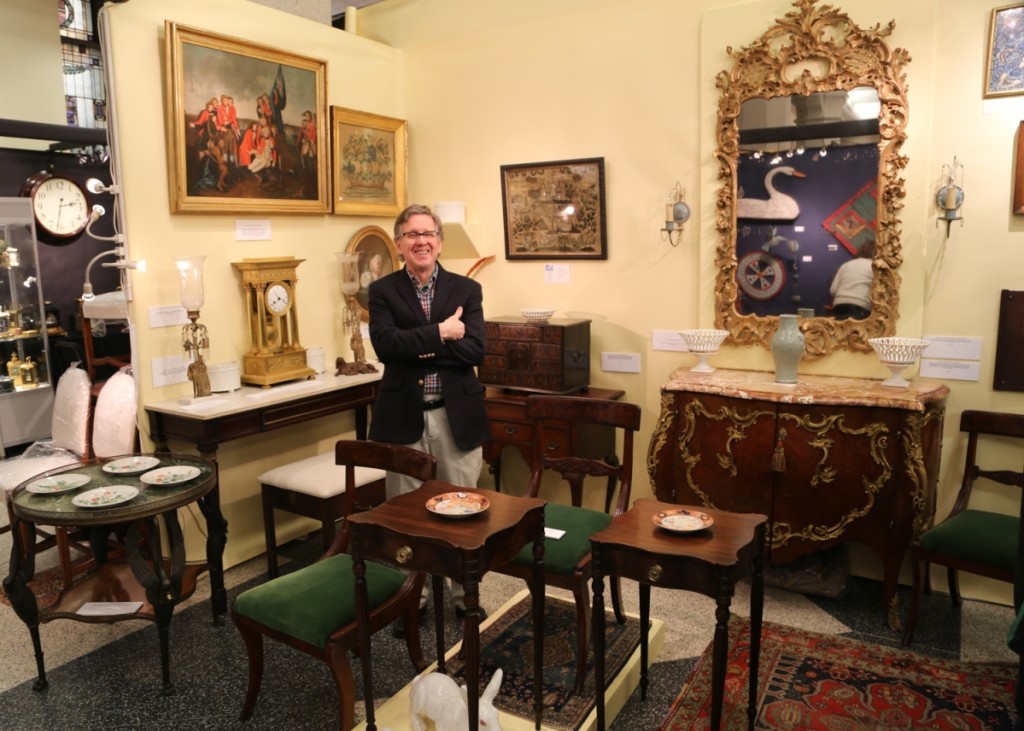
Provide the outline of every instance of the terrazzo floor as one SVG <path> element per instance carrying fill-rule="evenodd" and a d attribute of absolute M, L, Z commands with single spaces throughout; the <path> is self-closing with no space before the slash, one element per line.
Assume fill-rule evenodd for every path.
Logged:
<path fill-rule="evenodd" d="M 154 625 L 137 620 L 102 626 L 57 619 L 40 627 L 49 687 L 44 693 L 31 690 L 36 673 L 29 633 L 7 604 L 0 604 L 0 728 L 22 731 L 50 729 L 119 731 L 153 726 L 165 729 L 337 729 L 336 695 L 324 665 L 272 641 L 267 645 L 265 682 L 252 720 L 238 723 L 247 672 L 245 653 L 231 620 L 216 628 L 209 619 L 209 582 L 203 578 L 195 595 L 176 610 L 171 629 L 171 670 L 178 693 L 168 697 L 160 696 L 159 653 Z M 651 616 L 666 620 L 666 645 L 652 672 L 646 702 L 635 692 L 611 727 L 612 731 L 637 731 L 657 728 L 679 691 L 679 687 L 713 637 L 714 601 L 687 592 L 652 591 Z M 881 645 L 899 646 L 899 636 L 884 624 L 880 582 L 851 577 L 844 595 L 834 599 L 814 597 L 770 587 L 766 591 L 764 620 L 816 631 L 841 634 Z M 1012 618 L 1012 608 L 970 600 L 956 610 L 944 594 L 925 598 L 913 649 L 926 654 L 975 662 L 1016 662 L 1016 656 L 1005 647 L 1005 632 Z M 384 699 L 410 681 L 414 674 L 403 645 L 386 631 L 374 635 L 375 695 Z M 490 573 L 481 584 L 481 605 L 492 613 L 525 586 L 518 580 Z M 265 562 L 262 556 L 226 571 L 229 599 L 265 576 Z M 318 535 L 286 545 L 281 554 L 290 567 L 315 559 L 321 545 Z M 625 610 L 638 612 L 636 584 L 623 582 Z M 748 588 L 741 583 L 732 606 L 736 614 L 748 613 Z M 10 555 L 10 535 L 0 536 L 0 556 Z M 459 639 L 459 627 L 449 622 L 449 646 Z M 432 641 L 422 642 L 429 663 L 433 658 Z M 906 606 L 909 591 L 903 588 L 900 601 Z M 357 702 L 357 721 L 362 719 L 362 706 Z"/>

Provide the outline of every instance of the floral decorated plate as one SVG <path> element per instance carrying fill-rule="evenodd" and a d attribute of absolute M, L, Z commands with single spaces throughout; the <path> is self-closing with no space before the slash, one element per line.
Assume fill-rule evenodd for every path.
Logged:
<path fill-rule="evenodd" d="M 429 499 L 426 504 L 427 509 L 434 513 L 445 517 L 458 518 L 466 517 L 480 513 L 488 509 L 490 502 L 487 497 L 478 493 L 468 492 L 450 492 L 437 495 Z"/>
<path fill-rule="evenodd" d="M 33 493 L 44 494 L 60 493 L 80 487 L 88 483 L 90 479 L 88 475 L 76 473 L 64 473 L 36 480 L 26 486 L 26 490 Z"/>
<path fill-rule="evenodd" d="M 150 456 L 133 456 L 114 460 L 103 465 L 102 470 L 108 474 L 131 475 L 146 472 L 156 467 L 161 462 L 158 458 Z"/>
<path fill-rule="evenodd" d="M 71 501 L 75 506 L 86 508 L 101 508 L 120 504 L 129 501 L 138 495 L 138 489 L 130 486 L 119 485 L 115 486 L 98 487 L 75 496 Z"/>
<path fill-rule="evenodd" d="M 199 475 L 201 470 L 194 466 L 184 465 L 162 467 L 142 474 L 139 479 L 145 484 L 149 485 L 160 486 L 173 485 L 193 479 Z"/>
<path fill-rule="evenodd" d="M 712 517 L 706 513 L 698 511 L 683 509 L 676 509 L 665 511 L 659 511 L 652 516 L 652 520 L 657 526 L 673 532 L 687 533 L 702 530 L 712 525 L 714 521 Z"/>

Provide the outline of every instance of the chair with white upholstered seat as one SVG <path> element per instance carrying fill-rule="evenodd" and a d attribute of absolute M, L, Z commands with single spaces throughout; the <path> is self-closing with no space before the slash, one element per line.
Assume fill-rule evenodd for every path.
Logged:
<path fill-rule="evenodd" d="M 331 451 L 274 468 L 260 475 L 258 479 L 261 485 L 268 571 L 270 578 L 278 577 L 276 526 L 274 513 L 276 509 L 320 520 L 325 553 L 335 539 L 336 523 L 344 515 L 345 467 L 336 463 L 335 453 Z M 381 470 L 364 467 L 355 467 L 356 493 L 354 497 L 354 512 L 365 506 L 377 504 L 384 499 L 384 483 L 385 473 Z"/>
<path fill-rule="evenodd" d="M 19 456 L 0 461 L 0 487 L 4 492 L 9 516 L 10 508 L 9 496 L 18 485 L 34 476 L 55 468 L 79 463 L 89 452 L 90 379 L 85 370 L 78 368 L 68 368 L 60 378 L 55 389 L 50 439 L 33 443 Z M 56 537 L 39 534 L 44 540 L 37 545 L 37 550 L 59 546 L 65 583 L 70 584 L 72 580 L 72 571 L 66 545 L 66 535 L 59 530 Z M 10 530 L 10 521 L 0 529 L 0 533 Z M 30 536 L 24 535 L 24 540 L 29 540 Z"/>

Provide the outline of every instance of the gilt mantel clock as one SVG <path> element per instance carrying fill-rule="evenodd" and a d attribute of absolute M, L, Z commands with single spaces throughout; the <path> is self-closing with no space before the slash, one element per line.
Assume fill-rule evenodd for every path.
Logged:
<path fill-rule="evenodd" d="M 231 264 L 241 273 L 250 332 L 251 348 L 243 357 L 242 382 L 269 387 L 274 384 L 292 380 L 315 377 L 315 370 L 307 366 L 306 350 L 299 342 L 296 300 L 297 266 L 305 260 L 286 257 L 274 258 L 246 259 Z"/>

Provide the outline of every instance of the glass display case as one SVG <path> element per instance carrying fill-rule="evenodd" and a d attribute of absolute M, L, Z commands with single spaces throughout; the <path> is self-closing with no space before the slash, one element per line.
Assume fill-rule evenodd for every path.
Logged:
<path fill-rule="evenodd" d="M 0 198 L 0 361 L 0 457 L 6 456 L 6 448 L 50 436 L 53 393 L 50 378 L 46 317 L 38 263 L 37 248 L 31 202 L 28 198 Z"/>

